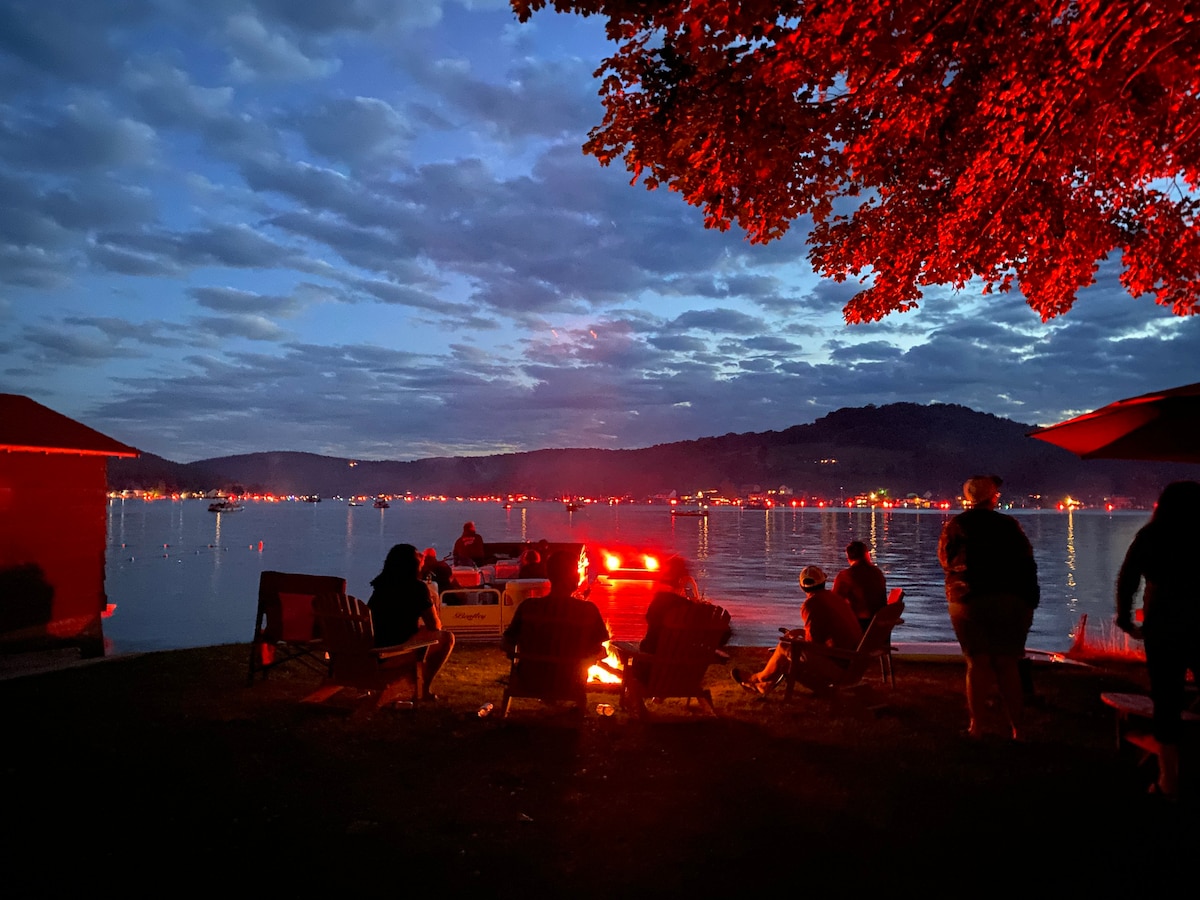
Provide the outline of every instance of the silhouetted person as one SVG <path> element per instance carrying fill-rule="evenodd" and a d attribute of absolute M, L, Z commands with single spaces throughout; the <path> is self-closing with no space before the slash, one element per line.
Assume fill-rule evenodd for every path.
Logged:
<path fill-rule="evenodd" d="M 518 579 L 546 579 L 548 575 L 547 564 L 539 552 L 532 548 L 528 548 L 520 555 L 518 574 Z"/>
<path fill-rule="evenodd" d="M 882 570 L 871 561 L 869 551 L 865 543 L 856 540 L 850 542 L 845 549 L 848 567 L 840 571 L 835 578 L 832 590 L 847 600 L 859 621 L 864 633 L 876 612 L 887 604 L 886 579 Z"/>
<path fill-rule="evenodd" d="M 966 660 L 966 693 L 970 717 L 969 736 L 980 737 L 984 731 L 981 719 L 994 687 L 998 689 L 1013 739 L 1020 739 L 1025 699 L 1019 664 L 1025 654 L 1025 643 L 1040 596 L 1033 550 L 1018 521 L 994 510 L 999 498 L 1000 479 L 995 476 L 975 476 L 964 483 L 963 496 L 970 508 L 949 520 L 942 528 L 937 556 L 945 572 L 945 587 L 951 622 Z"/>
<path fill-rule="evenodd" d="M 422 580 L 432 580 L 437 586 L 440 593 L 452 587 L 453 575 L 451 567 L 445 562 L 438 558 L 436 548 L 430 547 L 424 550 L 420 572 Z"/>
<path fill-rule="evenodd" d="M 478 533 L 473 522 L 469 521 L 464 524 L 462 533 L 453 546 L 452 556 L 453 562 L 457 565 L 471 565 L 480 566 L 485 563 L 486 551 L 484 540 Z"/>
<path fill-rule="evenodd" d="M 567 628 L 556 645 L 556 652 L 576 658 L 577 662 L 572 664 L 571 676 L 586 680 L 586 670 L 591 664 L 605 656 L 604 643 L 609 640 L 609 633 L 598 607 L 591 601 L 574 596 L 580 584 L 577 554 L 560 551 L 551 554 L 546 564 L 552 591 L 546 596 L 525 599 L 515 609 L 512 620 L 503 633 L 502 647 L 511 658 L 517 650 L 528 650 L 523 644 L 527 620 L 566 622 Z M 538 659 L 521 659 L 517 669 L 532 679 L 556 669 L 556 663 Z M 533 630 L 544 639 L 547 632 L 540 628 Z M 546 648 L 539 648 L 534 652 L 546 652 Z"/>
<path fill-rule="evenodd" d="M 424 660 L 425 676 L 422 699 L 437 699 L 431 690 L 433 680 L 452 651 L 455 638 L 451 632 L 444 630 L 428 586 L 419 576 L 422 556 L 415 546 L 410 544 L 397 544 L 388 552 L 382 571 L 371 583 L 373 591 L 368 603 L 374 629 L 376 647 L 400 645 L 424 629 L 437 638 L 437 644 L 419 651 Z"/>
<path fill-rule="evenodd" d="M 1179 752 L 1187 670 L 1200 680 L 1200 578 L 1191 554 L 1200 543 L 1200 482 L 1182 481 L 1170 484 L 1162 491 L 1149 522 L 1136 533 L 1120 568 L 1116 585 L 1116 626 L 1144 642 L 1153 708 L 1152 732 L 1161 745 L 1158 779 L 1154 789 L 1166 797 L 1176 797 L 1179 787 Z M 1134 625 L 1132 618 L 1132 601 L 1143 580 L 1143 625 Z"/>

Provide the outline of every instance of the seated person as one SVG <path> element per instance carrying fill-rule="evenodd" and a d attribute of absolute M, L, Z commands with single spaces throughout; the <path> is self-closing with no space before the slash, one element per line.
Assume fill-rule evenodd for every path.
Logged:
<path fill-rule="evenodd" d="M 557 552 L 550 555 L 547 566 L 551 589 L 547 596 L 524 599 L 515 609 L 512 620 L 503 633 L 502 646 L 510 659 L 520 650 L 527 649 L 522 642 L 530 636 L 530 621 L 567 621 L 573 626 L 574 635 L 556 648 L 561 653 L 567 647 L 566 655 L 577 658 L 577 662 L 571 664 L 581 683 L 586 682 L 587 667 L 607 655 L 603 645 L 609 640 L 609 632 L 597 606 L 592 601 L 576 598 L 575 593 L 580 583 L 578 559 L 570 553 Z M 561 666 L 541 660 L 520 660 L 516 671 L 523 680 L 536 681 L 543 679 L 549 682 L 562 677 Z"/>
<path fill-rule="evenodd" d="M 647 629 L 638 649 L 645 653 L 655 653 L 659 635 L 669 613 L 684 604 L 700 602 L 700 593 L 696 582 L 691 574 L 686 560 L 679 556 L 672 556 L 665 562 L 655 593 L 645 614 Z M 720 643 L 723 647 L 732 635 L 731 630 Z"/>
<path fill-rule="evenodd" d="M 420 573 L 421 580 L 432 581 L 437 585 L 439 594 L 452 587 L 453 576 L 451 567 L 445 562 L 438 559 L 436 548 L 430 547 L 424 551 Z"/>
<path fill-rule="evenodd" d="M 469 521 L 464 524 L 462 533 L 455 543 L 452 552 L 452 560 L 455 565 L 466 565 L 483 566 L 486 561 L 486 550 L 483 538 L 478 533 L 473 522 Z"/>
<path fill-rule="evenodd" d="M 887 605 L 886 579 L 881 569 L 872 563 L 866 543 L 856 540 L 849 543 L 844 550 L 849 566 L 838 573 L 833 584 L 833 592 L 845 598 L 849 602 L 864 632 L 877 611 Z"/>
<path fill-rule="evenodd" d="M 428 585 L 419 577 L 422 556 L 413 544 L 399 544 L 392 547 L 387 555 L 382 571 L 371 583 L 373 591 L 368 602 L 377 647 L 393 646 L 404 643 L 423 629 L 438 639 L 437 643 L 420 651 L 424 659 L 425 680 L 421 700 L 437 700 L 431 690 L 432 682 L 451 653 L 455 639 L 453 633 L 442 629 L 442 624 Z"/>
<path fill-rule="evenodd" d="M 863 634 L 857 618 L 846 600 L 826 588 L 826 575 L 818 566 L 807 566 L 800 572 L 799 583 L 806 596 L 800 611 L 805 628 L 787 632 L 787 638 L 791 640 L 802 638 L 809 642 L 842 650 L 855 651 Z M 768 693 L 788 671 L 791 661 L 791 645 L 788 639 L 779 643 L 764 668 L 758 673 L 748 674 L 736 668 L 731 671 L 732 678 L 748 691 L 763 694 Z M 801 658 L 798 662 L 808 667 L 816 678 L 828 676 L 832 682 L 846 664 L 823 655 L 813 654 Z"/>
<path fill-rule="evenodd" d="M 548 576 L 546 562 L 537 550 L 529 548 L 522 553 L 519 562 L 518 579 L 546 579 Z"/>

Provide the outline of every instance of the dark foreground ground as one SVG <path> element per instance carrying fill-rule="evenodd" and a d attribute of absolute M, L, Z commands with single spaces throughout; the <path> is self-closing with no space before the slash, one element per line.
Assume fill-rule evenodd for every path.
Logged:
<path fill-rule="evenodd" d="M 967 742 L 960 664 L 897 662 L 897 684 L 884 709 L 841 708 L 809 696 L 756 698 L 735 687 L 722 667 L 709 670 L 720 718 L 705 717 L 672 702 L 652 723 L 592 713 L 582 720 L 532 701 L 520 701 L 509 720 L 476 715 L 482 702 L 499 702 L 508 665 L 495 647 L 459 647 L 438 686 L 442 701 L 412 711 L 374 710 L 370 701 L 301 705 L 320 677 L 304 669 L 281 670 L 247 688 L 244 645 L 139 656 L 2 681 L 3 889 L 7 896 L 104 894 L 187 896 L 218 889 L 223 895 L 326 896 L 422 894 L 491 897 L 744 897 L 763 892 L 858 896 L 869 890 L 994 897 L 1000 890 L 1105 895 L 1121 890 L 1193 892 L 1200 803 L 1165 804 L 1144 794 L 1150 771 L 1114 748 L 1113 719 L 1097 695 L 1142 686 L 1142 670 L 1109 671 L 1054 665 L 1036 667 L 1031 742 Z M 757 665 L 766 651 L 737 649 L 734 664 Z"/>

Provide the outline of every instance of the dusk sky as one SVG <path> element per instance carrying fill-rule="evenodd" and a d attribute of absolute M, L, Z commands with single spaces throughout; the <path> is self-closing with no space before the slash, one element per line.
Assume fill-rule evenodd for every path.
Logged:
<path fill-rule="evenodd" d="M 870 325 L 846 326 L 840 310 L 858 286 L 818 279 L 807 262 L 803 220 L 781 242 L 752 247 L 739 232 L 706 231 L 699 212 L 668 191 L 631 186 L 624 167 L 603 168 L 579 148 L 603 114 L 593 73 L 609 52 L 601 19 L 541 13 L 520 25 L 504 0 L 312 0 L 0 0 L 0 392 L 22 394 L 139 449 L 179 461 L 266 450 L 293 450 L 368 459 L 490 454 L 554 447 L 631 448 L 734 432 L 780 430 L 846 406 L 951 402 L 1030 424 L 1047 424 L 1133 394 L 1200 381 L 1200 322 L 1123 293 L 1113 258 L 1069 314 L 1044 325 L 1019 294 L 987 299 L 974 287 L 928 291 L 920 309 Z"/>

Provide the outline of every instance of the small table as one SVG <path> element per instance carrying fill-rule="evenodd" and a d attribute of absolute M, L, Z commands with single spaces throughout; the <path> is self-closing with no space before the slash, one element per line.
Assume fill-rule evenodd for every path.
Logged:
<path fill-rule="evenodd" d="M 1160 748 L 1158 742 L 1152 735 L 1139 730 L 1129 730 L 1135 720 L 1143 720 L 1147 725 L 1153 717 L 1154 707 L 1151 697 L 1145 694 L 1118 692 L 1105 692 L 1100 695 L 1101 702 L 1115 710 L 1116 720 L 1116 742 L 1119 750 L 1123 740 L 1127 741 L 1145 752 L 1157 755 Z M 1182 716 L 1184 723 L 1200 723 L 1200 714 L 1184 709 Z"/>

